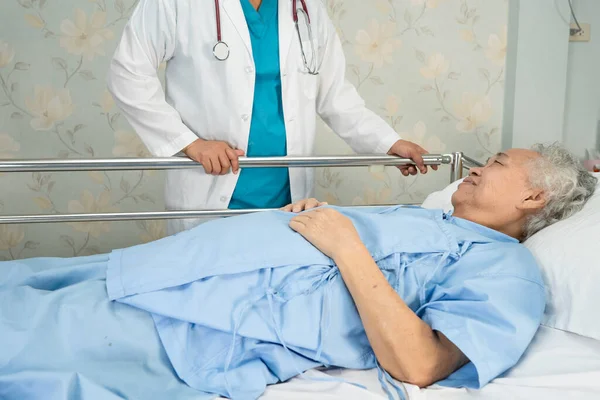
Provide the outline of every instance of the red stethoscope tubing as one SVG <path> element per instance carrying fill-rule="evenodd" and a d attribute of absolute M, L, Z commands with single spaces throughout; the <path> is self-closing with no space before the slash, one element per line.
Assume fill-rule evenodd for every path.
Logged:
<path fill-rule="evenodd" d="M 296 24 L 298 23 L 297 1 L 298 0 L 292 0 L 293 6 L 293 19 Z M 300 0 L 303 9 L 307 17 L 308 22 L 310 25 L 310 18 L 306 4 L 305 0 Z"/>
<path fill-rule="evenodd" d="M 217 35 L 217 40 L 218 42 L 222 42 L 221 22 L 220 13 L 220 7 L 219 0 L 215 0 L 216 19 Z"/>
<path fill-rule="evenodd" d="M 220 4 L 219 0 L 214 0 L 215 6 L 216 19 L 217 41 L 213 49 L 213 52 L 216 58 L 222 61 L 227 59 L 229 55 L 229 47 L 222 39 L 221 19 L 220 12 Z M 298 24 L 298 19 L 297 0 L 292 0 L 293 10 L 293 20 L 295 24 Z M 306 4 L 305 0 L 300 0 L 302 8 L 307 17 L 308 22 L 310 25 L 310 18 Z M 219 55 L 217 52 L 218 48 L 222 49 L 224 55 Z"/>

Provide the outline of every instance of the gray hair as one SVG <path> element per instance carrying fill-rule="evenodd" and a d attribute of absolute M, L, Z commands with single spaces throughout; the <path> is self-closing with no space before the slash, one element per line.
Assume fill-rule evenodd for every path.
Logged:
<path fill-rule="evenodd" d="M 547 145 L 537 144 L 532 147 L 533 151 L 539 153 L 541 157 L 537 158 L 531 162 L 529 175 L 531 186 L 544 190 L 547 197 L 547 203 L 542 210 L 527 219 L 524 229 L 524 239 L 530 238 L 533 234 L 554 223 L 567 218 L 581 210 L 587 201 L 594 193 L 597 183 L 597 178 L 591 175 L 577 158 L 558 143 Z"/>

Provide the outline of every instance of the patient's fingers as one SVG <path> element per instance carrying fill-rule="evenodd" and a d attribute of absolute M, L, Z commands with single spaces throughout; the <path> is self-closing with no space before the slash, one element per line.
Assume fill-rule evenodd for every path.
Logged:
<path fill-rule="evenodd" d="M 319 203 L 319 201 L 313 198 L 309 199 L 308 199 L 305 205 L 305 210 L 307 210 L 313 208 L 318 207 Z"/>
<path fill-rule="evenodd" d="M 310 217 L 308 217 L 305 215 L 301 214 L 292 218 L 290 221 L 289 226 L 296 231 L 298 231 L 302 230 L 306 228 L 310 221 Z"/>
<path fill-rule="evenodd" d="M 302 201 L 295 203 L 292 208 L 292 212 L 297 213 L 303 211 L 305 206 L 305 200 L 302 200 Z"/>
<path fill-rule="evenodd" d="M 309 198 L 311 199 L 307 199 L 304 205 L 304 210 L 307 210 L 315 208 L 320 206 L 320 202 L 317 199 L 313 198 Z"/>
<path fill-rule="evenodd" d="M 293 208 L 293 212 L 300 212 L 312 209 L 320 206 L 324 204 L 323 203 L 314 198 L 310 198 L 301 201 L 295 204 Z"/>
<path fill-rule="evenodd" d="M 306 227 L 306 225 L 301 221 L 297 221 L 299 220 L 291 219 L 289 223 L 290 228 L 297 232 L 303 231 Z"/>
<path fill-rule="evenodd" d="M 286 205 L 287 206 L 281 208 L 282 211 L 289 212 L 293 212 L 294 208 L 295 207 L 299 204 L 297 203 L 293 203 Z"/>
<path fill-rule="evenodd" d="M 298 213 L 315 208 L 327 205 L 329 204 L 326 202 L 321 202 L 314 198 L 305 199 L 281 208 L 282 211 Z"/>

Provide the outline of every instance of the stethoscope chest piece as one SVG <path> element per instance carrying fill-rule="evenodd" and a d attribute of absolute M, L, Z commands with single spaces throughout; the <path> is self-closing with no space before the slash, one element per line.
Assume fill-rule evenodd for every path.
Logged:
<path fill-rule="evenodd" d="M 310 18 L 306 4 L 306 0 L 300 0 L 301 6 L 300 11 L 297 7 L 297 0 L 292 0 L 293 15 L 293 19 L 298 36 L 304 65 L 308 73 L 312 75 L 318 75 L 318 65 L 316 65 L 316 49 L 312 32 Z M 219 0 L 214 0 L 215 4 L 216 20 L 217 41 L 213 48 L 213 54 L 216 59 L 220 61 L 224 61 L 228 59 L 230 54 L 230 48 L 222 39 L 220 8 Z M 298 11 L 303 15 L 307 28 L 311 47 L 312 57 L 310 63 L 307 59 L 300 31 L 299 24 Z"/>
<path fill-rule="evenodd" d="M 230 54 L 230 50 L 228 45 L 224 42 L 223 41 L 219 41 L 214 45 L 213 49 L 213 53 L 216 59 L 220 61 L 224 61 L 228 59 Z"/>

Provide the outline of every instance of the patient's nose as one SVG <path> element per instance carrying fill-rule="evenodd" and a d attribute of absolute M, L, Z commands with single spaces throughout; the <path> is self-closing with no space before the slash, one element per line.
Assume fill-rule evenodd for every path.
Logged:
<path fill-rule="evenodd" d="M 481 176 L 482 167 L 473 167 L 469 169 L 469 175 L 480 176 Z"/>

